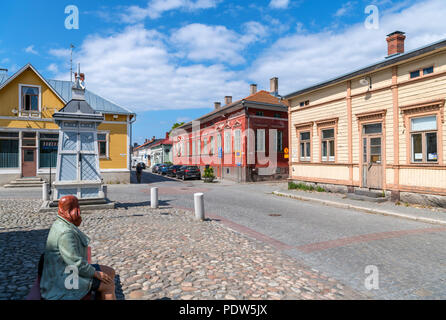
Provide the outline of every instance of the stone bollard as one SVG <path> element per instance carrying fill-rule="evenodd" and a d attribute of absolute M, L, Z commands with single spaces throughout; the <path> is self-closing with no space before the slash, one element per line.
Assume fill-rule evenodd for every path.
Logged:
<path fill-rule="evenodd" d="M 155 209 L 158 208 L 158 189 L 157 187 L 153 187 L 152 189 L 151 187 L 151 208 Z"/>
<path fill-rule="evenodd" d="M 195 193 L 194 196 L 195 217 L 196 220 L 201 220 L 202 222 L 205 218 L 204 203 L 204 194 L 202 193 Z"/>
<path fill-rule="evenodd" d="M 49 195 L 48 190 L 49 184 L 45 182 L 44 184 L 43 182 L 42 189 L 42 197 L 43 201 L 49 201 Z"/>

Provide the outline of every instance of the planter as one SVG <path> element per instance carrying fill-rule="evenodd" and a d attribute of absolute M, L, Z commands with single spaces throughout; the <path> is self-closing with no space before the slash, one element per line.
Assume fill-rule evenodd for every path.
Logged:
<path fill-rule="evenodd" d="M 204 182 L 207 183 L 212 183 L 214 181 L 215 177 L 204 177 Z"/>

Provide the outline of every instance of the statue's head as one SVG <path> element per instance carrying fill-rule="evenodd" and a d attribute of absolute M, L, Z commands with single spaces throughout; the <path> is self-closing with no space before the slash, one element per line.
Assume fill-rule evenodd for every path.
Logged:
<path fill-rule="evenodd" d="M 80 209 L 78 200 L 75 196 L 69 195 L 70 196 L 65 196 L 60 199 L 58 203 L 58 215 L 65 219 L 66 220 L 72 223 L 76 226 L 80 226 L 82 219 L 80 213 Z"/>

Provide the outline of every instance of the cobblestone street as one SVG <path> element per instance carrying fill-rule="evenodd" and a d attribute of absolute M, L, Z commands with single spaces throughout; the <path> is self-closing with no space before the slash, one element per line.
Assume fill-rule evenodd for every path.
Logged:
<path fill-rule="evenodd" d="M 81 228 L 92 240 L 92 262 L 112 266 L 116 271 L 117 299 L 343 299 L 361 299 L 366 297 L 351 290 L 335 280 L 307 266 L 264 243 L 252 239 L 228 228 L 215 220 L 200 222 L 194 221 L 192 212 L 165 206 L 155 210 L 150 208 L 147 202 L 137 202 L 130 204 L 118 204 L 118 209 L 84 213 Z M 38 259 L 44 248 L 48 232 L 55 218 L 56 213 L 36 213 L 41 204 L 39 200 L 0 200 L 0 253 L 2 260 L 0 267 L 0 299 L 24 299 L 36 278 Z"/>

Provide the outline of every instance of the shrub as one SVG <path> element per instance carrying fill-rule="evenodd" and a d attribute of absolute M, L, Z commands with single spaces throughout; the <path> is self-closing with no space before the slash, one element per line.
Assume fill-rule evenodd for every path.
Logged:
<path fill-rule="evenodd" d="M 291 190 L 297 189 L 305 191 L 310 191 L 325 192 L 325 189 L 319 186 L 315 188 L 315 187 L 302 183 L 297 184 L 293 182 L 288 182 L 288 189 Z"/>
<path fill-rule="evenodd" d="M 205 168 L 204 173 L 204 177 L 207 178 L 215 178 L 213 168 L 211 167 L 207 168 Z"/>

